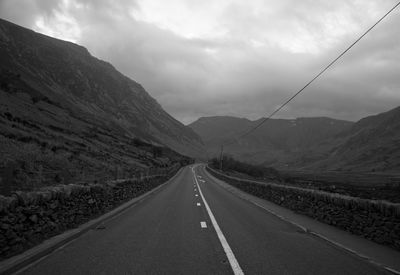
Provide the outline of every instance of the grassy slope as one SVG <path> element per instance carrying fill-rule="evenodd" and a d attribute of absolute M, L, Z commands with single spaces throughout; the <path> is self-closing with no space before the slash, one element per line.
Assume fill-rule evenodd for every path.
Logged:
<path fill-rule="evenodd" d="M 122 75 L 109 64 L 92 57 L 84 48 L 74 44 L 38 34 L 0 19 L 0 119 L 0 174 L 2 178 L 0 189 L 9 192 L 10 184 L 12 189 L 29 189 L 55 183 L 98 180 L 103 181 L 108 178 L 127 176 L 152 168 L 167 166 L 175 162 L 185 162 L 190 159 L 167 148 L 158 148 L 152 145 L 135 142 L 133 136 L 158 144 L 165 140 L 168 145 L 180 143 L 177 147 L 184 150 L 187 145 L 200 144 L 199 138 L 193 133 L 171 117 L 148 95 L 140 85 Z"/>

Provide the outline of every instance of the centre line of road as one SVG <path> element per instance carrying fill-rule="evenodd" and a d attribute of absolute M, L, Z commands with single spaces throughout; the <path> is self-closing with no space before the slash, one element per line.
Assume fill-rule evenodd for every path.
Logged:
<path fill-rule="evenodd" d="M 235 256 L 226 239 L 215 218 L 202 192 L 199 184 L 197 180 L 196 174 L 192 166 L 192 169 L 197 186 L 202 199 L 211 221 L 226 255 L 231 266 L 232 270 L 235 275 L 242 275 L 244 274 L 238 262 L 235 257 Z"/>

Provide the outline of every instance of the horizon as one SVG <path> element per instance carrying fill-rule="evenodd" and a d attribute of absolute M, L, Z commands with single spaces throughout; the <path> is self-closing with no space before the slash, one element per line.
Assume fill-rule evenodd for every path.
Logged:
<path fill-rule="evenodd" d="M 144 87 L 149 94 L 157 100 L 168 113 L 187 126 L 201 117 L 216 116 L 244 117 L 252 121 L 262 118 L 274 110 L 342 50 L 352 42 L 392 5 L 392 1 L 361 3 L 354 1 L 343 1 L 332 3 L 323 0 L 312 6 L 307 3 L 299 4 L 289 0 L 279 4 L 266 2 L 240 3 L 229 0 L 211 3 L 195 4 L 189 1 L 179 0 L 167 4 L 157 1 L 132 1 L 120 2 L 69 0 L 59 1 L 43 4 L 39 1 L 28 2 L 3 0 L 0 4 L 0 17 L 37 32 L 84 46 L 94 56 L 111 63 L 118 70 Z M 305 90 L 304 94 L 287 106 L 274 118 L 291 119 L 302 117 L 328 117 L 341 120 L 353 121 L 397 107 L 400 100 L 400 80 L 397 74 L 400 58 L 398 40 L 395 32 L 399 11 L 395 12 L 385 20 L 322 77 Z M 281 27 L 279 31 L 271 23 Z"/>
<path fill-rule="evenodd" d="M 337 119 L 337 118 L 322 116 L 315 116 L 311 117 L 302 117 L 290 118 L 274 117 L 270 119 L 273 120 L 291 120 L 304 119 L 321 118 L 325 118 L 342 121 L 350 122 L 355 123 L 359 121 L 359 120 L 354 121 L 350 120 Z M 261 117 L 257 119 L 253 120 L 249 119 L 245 117 L 228 116 L 222 115 L 218 115 L 220 116 L 212 116 L 200 117 L 198 118 L 194 121 L 183 125 L 188 126 L 193 123 L 203 118 L 225 117 L 230 118 L 245 119 L 250 121 L 251 122 L 255 122 L 259 120 L 265 119 L 265 117 Z M 372 114 L 368 116 L 371 116 L 376 115 L 381 113 L 376 113 L 378 114 Z"/>

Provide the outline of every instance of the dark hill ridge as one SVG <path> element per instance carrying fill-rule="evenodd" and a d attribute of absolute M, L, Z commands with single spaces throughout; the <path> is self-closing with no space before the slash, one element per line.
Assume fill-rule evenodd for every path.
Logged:
<path fill-rule="evenodd" d="M 153 143 L 165 145 L 181 153 L 192 156 L 202 156 L 203 146 L 200 137 L 189 128 L 183 125 L 168 114 L 162 108 L 139 84 L 118 72 L 113 66 L 92 56 L 84 47 L 68 42 L 52 38 L 21 27 L 0 19 L 0 66 L 3 89 L 8 92 L 2 100 L 2 111 L 9 108 L 8 103 L 13 101 L 12 110 L 29 119 L 34 123 L 49 123 L 66 131 L 79 132 L 81 123 L 100 128 L 126 137 L 138 137 Z M 19 104 L 17 98 L 30 99 L 33 105 Z"/>
<path fill-rule="evenodd" d="M 189 125 L 192 129 L 202 137 L 203 141 L 208 141 L 212 140 L 216 138 L 229 138 L 237 135 L 241 132 L 247 129 L 251 123 L 251 121 L 245 118 L 240 118 L 225 116 L 214 116 L 212 117 L 203 117 L 194 122 Z"/>
<path fill-rule="evenodd" d="M 316 163 L 311 165 L 311 168 L 329 167 L 333 169 L 364 170 L 378 172 L 385 171 L 400 172 L 400 106 L 389 111 L 372 116 L 367 117 L 360 120 L 349 129 L 330 141 L 330 148 L 324 151 L 325 158 Z"/>
<path fill-rule="evenodd" d="M 282 169 L 333 170 L 340 170 L 374 172 L 400 172 L 400 106 L 387 112 L 364 118 L 355 123 L 346 121 L 322 117 L 316 118 L 299 118 L 291 120 L 283 119 L 272 119 L 248 136 L 241 140 L 235 139 L 241 134 L 258 124 L 261 120 L 253 121 L 231 117 L 217 117 L 201 118 L 189 125 L 194 130 L 203 138 L 210 155 L 217 155 L 220 149 L 220 144 L 229 141 L 233 143 L 226 147 L 225 151 L 242 160 L 256 163 L 260 163 Z M 212 137 L 207 133 L 213 133 Z"/>
<path fill-rule="evenodd" d="M 219 152 L 221 143 L 233 143 L 225 147 L 226 152 L 230 153 L 243 160 L 255 163 L 284 164 L 294 156 L 300 154 L 305 150 L 320 142 L 349 128 L 353 123 L 351 122 L 320 117 L 314 118 L 280 119 L 272 119 L 263 125 L 254 132 L 242 139 L 236 139 L 242 134 L 259 124 L 262 119 L 253 121 L 231 117 L 211 117 L 207 118 L 201 118 L 188 126 L 200 135 L 204 141 L 211 155 L 215 155 Z"/>
<path fill-rule="evenodd" d="M 96 181 L 101 182 L 111 179 L 136 176 L 140 173 L 148 172 L 157 173 L 159 168 L 176 167 L 177 163 L 186 164 L 192 160 L 185 156 L 197 157 L 203 154 L 203 144 L 200 137 L 190 129 L 171 117 L 139 84 L 118 72 L 113 66 L 92 56 L 85 48 L 75 44 L 45 36 L 0 19 L 0 178 L 0 193 L 8 193 L 12 190 L 30 189 L 52 184 Z"/>
<path fill-rule="evenodd" d="M 317 141 L 338 133 L 350 127 L 354 123 L 347 121 L 339 120 L 323 117 L 314 117 L 312 118 L 282 119 L 271 119 L 260 127 L 255 134 L 251 134 L 244 140 L 251 140 L 260 143 L 260 145 L 266 145 L 271 142 L 285 144 L 289 143 L 289 145 L 294 146 L 298 145 L 311 144 Z M 259 124 L 264 118 L 253 121 L 244 118 L 240 118 L 224 116 L 216 116 L 212 117 L 203 117 L 194 122 L 189 125 L 194 131 L 200 135 L 205 142 L 213 141 L 215 139 L 227 139 L 234 138 L 242 134 Z M 284 135 L 285 140 L 281 140 Z"/>

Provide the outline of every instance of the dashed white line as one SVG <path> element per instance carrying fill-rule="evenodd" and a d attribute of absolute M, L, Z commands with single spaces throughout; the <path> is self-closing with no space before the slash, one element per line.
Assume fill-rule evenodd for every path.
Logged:
<path fill-rule="evenodd" d="M 197 206 L 201 206 L 201 204 L 199 203 L 197 203 Z"/>
<path fill-rule="evenodd" d="M 228 243 L 215 218 L 207 202 L 204 197 L 199 184 L 196 177 L 196 173 L 192 167 L 192 170 L 194 174 L 194 178 L 198 187 L 199 191 L 200 194 L 211 221 L 226 255 L 231 266 L 232 270 L 235 275 L 242 275 L 244 274 L 239 264 L 236 259 L 234 254 Z"/>
<path fill-rule="evenodd" d="M 195 194 L 196 197 L 198 197 L 198 194 Z"/>
<path fill-rule="evenodd" d="M 200 221 L 201 227 L 202 228 L 207 228 L 207 226 L 206 222 L 202 221 L 201 223 Z"/>

